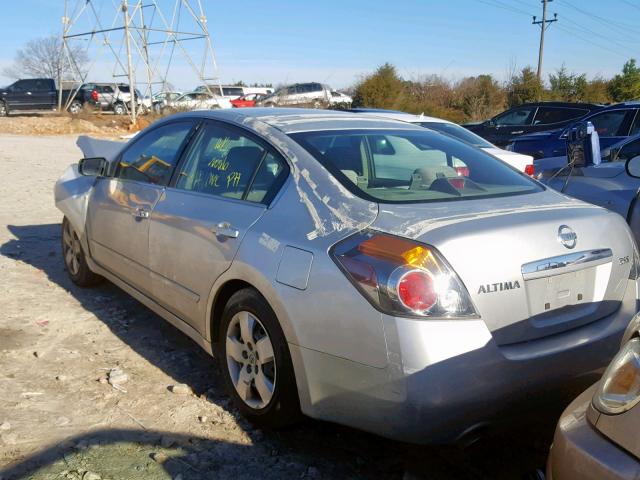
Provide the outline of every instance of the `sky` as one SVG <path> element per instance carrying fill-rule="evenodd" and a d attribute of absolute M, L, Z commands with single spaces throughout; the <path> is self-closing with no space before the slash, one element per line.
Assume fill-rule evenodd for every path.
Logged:
<path fill-rule="evenodd" d="M 309 0 L 235 1 L 201 0 L 218 63 L 218 75 L 224 84 L 237 81 L 282 84 L 306 81 L 325 82 L 336 88 L 347 88 L 385 62 L 394 64 L 402 76 L 410 80 L 434 73 L 453 80 L 467 76 L 488 73 L 503 81 L 512 67 L 537 66 L 540 27 L 531 24 L 533 14 L 541 18 L 542 6 L 540 0 Z M 564 65 L 572 72 L 608 77 L 618 73 L 627 58 L 640 58 L 640 0 L 554 0 L 548 5 L 549 18 L 558 13 L 558 21 L 550 25 L 546 32 L 543 77 Z M 11 65 L 16 50 L 32 39 L 61 32 L 64 0 L 21 0 L 19 8 L 4 8 L 0 42 L 0 69 Z M 89 78 L 95 81 L 110 81 L 114 72 L 115 56 L 100 44 L 98 36 L 93 40 L 76 40 L 75 44 L 85 46 L 92 62 Z M 202 83 L 180 49 L 176 48 L 167 79 L 179 89 L 188 90 Z M 115 17 L 114 0 L 91 0 L 103 27 L 111 25 Z M 87 8 L 74 23 L 71 34 L 95 29 L 95 17 Z M 199 66 L 205 42 L 196 40 L 181 44 Z M 176 0 L 155 0 L 168 19 Z M 160 56 L 160 45 L 152 50 L 152 58 L 160 57 L 159 66 L 167 64 L 169 48 Z M 196 31 L 195 24 L 188 25 L 189 16 L 184 14 L 181 29 Z M 71 10 L 86 0 L 67 0 Z M 111 38 L 113 50 L 120 49 L 121 39 Z M 0 85 L 10 83 L 11 79 L 0 75 Z M 156 15 L 154 25 L 161 28 Z M 195 6 L 198 0 L 188 0 Z"/>

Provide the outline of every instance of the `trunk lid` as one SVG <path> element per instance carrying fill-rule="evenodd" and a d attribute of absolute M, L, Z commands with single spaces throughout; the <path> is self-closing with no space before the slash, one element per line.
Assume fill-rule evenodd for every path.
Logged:
<path fill-rule="evenodd" d="M 380 204 L 379 214 L 371 228 L 423 242 L 437 248 L 451 265 L 467 288 L 479 315 L 485 322 L 497 343 L 503 345 L 527 341 L 579 327 L 610 314 L 619 308 L 626 288 L 634 253 L 631 238 L 622 218 L 605 210 L 547 190 L 540 193 L 481 200 L 400 205 Z M 576 236 L 574 248 L 568 248 L 559 241 L 560 236 L 570 247 L 573 242 L 572 230 Z"/>

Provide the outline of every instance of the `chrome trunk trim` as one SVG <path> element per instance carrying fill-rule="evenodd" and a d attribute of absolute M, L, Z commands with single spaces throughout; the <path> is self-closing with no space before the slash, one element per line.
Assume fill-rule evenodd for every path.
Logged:
<path fill-rule="evenodd" d="M 611 249 L 598 249 L 594 250 L 578 252 L 552 257 L 531 262 L 522 265 L 521 270 L 524 280 L 528 280 L 566 273 L 610 262 L 613 255 Z"/>

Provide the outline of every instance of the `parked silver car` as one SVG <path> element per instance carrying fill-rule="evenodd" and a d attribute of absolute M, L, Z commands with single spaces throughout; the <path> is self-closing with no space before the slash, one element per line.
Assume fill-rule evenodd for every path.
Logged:
<path fill-rule="evenodd" d="M 407 123 L 349 113 L 314 110 L 258 109 L 190 112 L 161 119 L 124 146 L 80 137 L 79 144 L 87 157 L 66 171 L 55 186 L 56 205 L 63 212 L 62 241 L 65 265 L 72 280 L 83 287 L 106 277 L 193 338 L 207 351 L 216 353 L 226 385 L 239 411 L 260 425 L 279 426 L 293 421 L 299 411 L 312 417 L 341 423 L 393 438 L 415 442 L 450 442 L 488 426 L 507 406 L 564 383 L 591 383 L 587 373 L 601 370 L 615 353 L 624 329 L 636 312 L 635 245 L 622 217 L 549 190 L 486 153 L 456 139 Z"/>

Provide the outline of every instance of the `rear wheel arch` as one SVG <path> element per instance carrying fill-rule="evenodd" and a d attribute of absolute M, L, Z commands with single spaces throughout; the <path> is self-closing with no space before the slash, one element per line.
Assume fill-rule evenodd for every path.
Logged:
<path fill-rule="evenodd" d="M 225 282 L 218 290 L 214 298 L 210 311 L 210 337 L 212 345 L 216 343 L 219 337 L 220 331 L 220 324 L 225 307 L 232 296 L 237 292 L 243 289 L 248 288 L 255 290 L 264 298 L 264 296 L 253 285 L 243 280 L 237 279 L 233 279 Z"/>
<path fill-rule="evenodd" d="M 640 203 L 638 200 L 640 193 L 636 193 L 636 194 L 630 204 L 628 211 L 626 220 L 633 233 L 635 239 L 640 240 Z"/>

